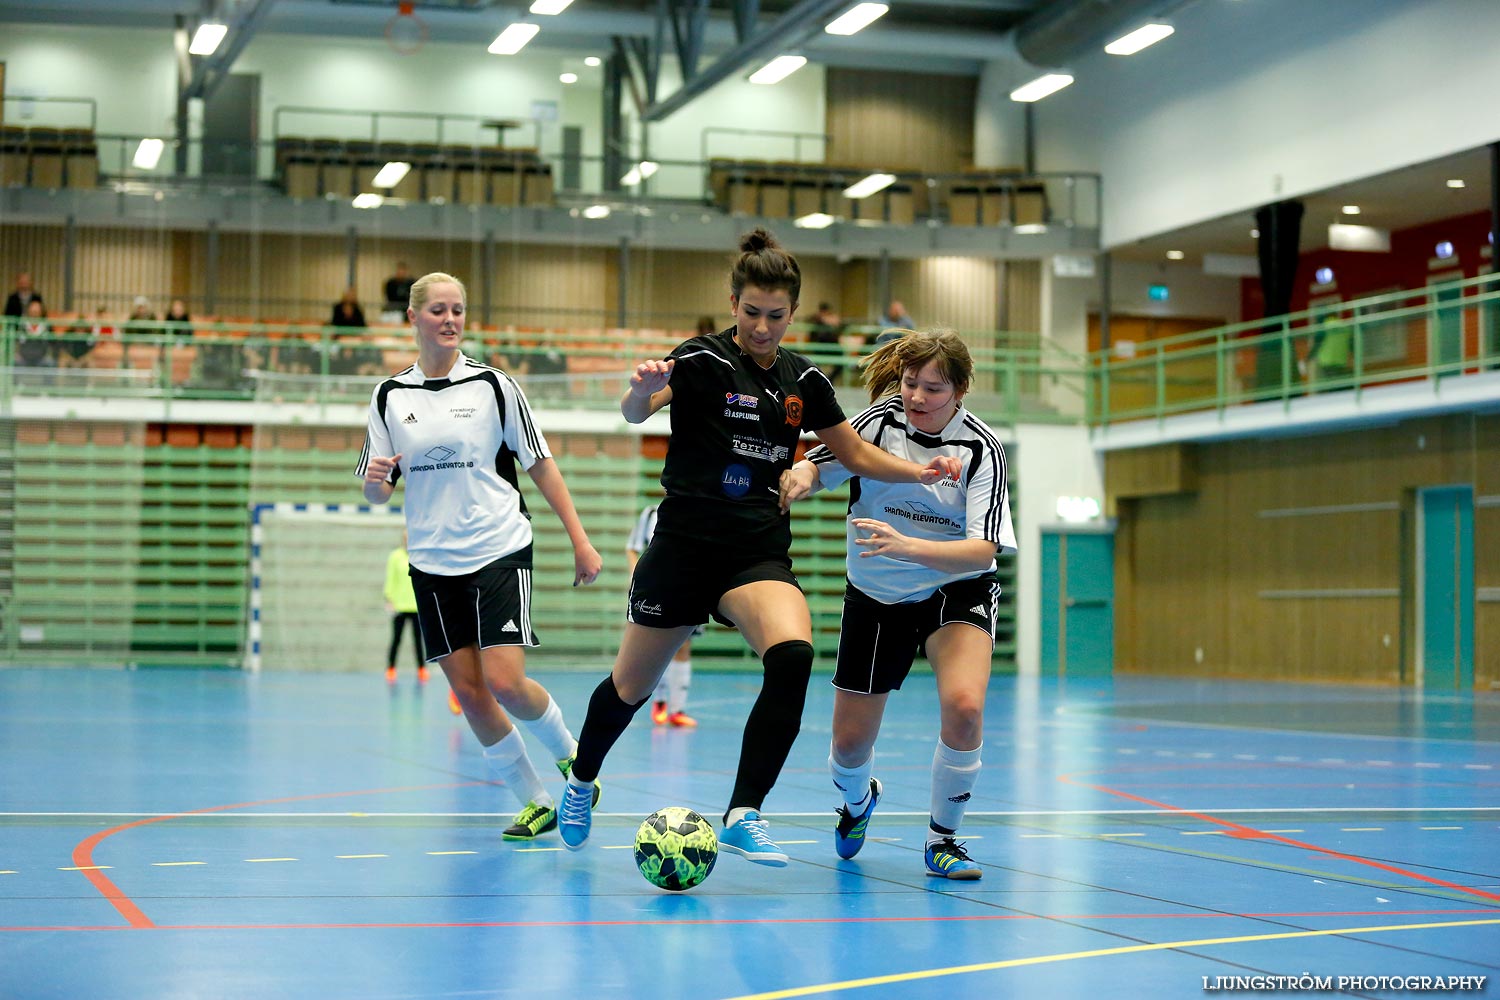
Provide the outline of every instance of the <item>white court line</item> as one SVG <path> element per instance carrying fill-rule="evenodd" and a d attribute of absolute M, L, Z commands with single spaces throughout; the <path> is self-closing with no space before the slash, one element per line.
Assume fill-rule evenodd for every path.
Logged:
<path fill-rule="evenodd" d="M 265 863 L 288 862 L 295 862 L 301 859 L 287 857 L 279 858 L 260 858 L 242 859 L 247 863 Z"/>
<path fill-rule="evenodd" d="M 207 864 L 201 861 L 179 861 L 177 862 L 162 862 L 152 863 L 152 866 L 157 867 L 190 866 L 199 866 Z"/>
<path fill-rule="evenodd" d="M 1447 831 L 1462 830 L 1465 828 L 1458 826 L 1441 826 L 1429 827 L 1425 826 L 1418 829 L 1425 831 Z"/>
<path fill-rule="evenodd" d="M 1314 806 L 1292 807 L 1263 806 L 1259 807 L 1196 805 L 1173 808 L 1172 812 L 1202 812 L 1216 814 L 1296 814 L 1461 812 L 1500 813 L 1500 806 Z M 966 817 L 998 818 L 1040 816 L 1075 816 L 1164 815 L 1163 809 L 979 810 L 966 810 Z M 195 821 L 215 819 L 232 820 L 243 818 L 347 818 L 349 813 L 271 812 L 237 811 L 191 815 Z M 373 812 L 362 815 L 367 818 L 488 819 L 513 819 L 514 813 L 462 812 Z M 75 817 L 152 818 L 179 814 L 128 812 L 0 812 L 0 818 Z M 826 819 L 827 811 L 789 812 L 762 813 L 768 819 L 816 818 Z M 638 812 L 609 812 L 593 811 L 595 817 L 635 820 L 640 816 Z M 881 816 L 928 817 L 927 811 L 889 811 L 881 809 Z M 1490 769 L 1491 765 L 1463 765 L 1475 769 Z"/>
<path fill-rule="evenodd" d="M 478 854 L 474 851 L 460 850 L 454 851 L 431 851 L 425 853 L 430 856 L 470 855 Z"/>
<path fill-rule="evenodd" d="M 113 866 L 80 866 L 60 867 L 56 870 L 63 871 L 79 871 L 102 870 L 108 870 Z"/>
<path fill-rule="evenodd" d="M 338 859 L 360 859 L 383 858 L 388 858 L 389 854 L 358 854 L 354 855 L 344 855 L 334 856 Z"/>
<path fill-rule="evenodd" d="M 1341 828 L 1339 832 L 1383 832 L 1384 828 L 1374 827 L 1365 827 L 1361 828 Z"/>

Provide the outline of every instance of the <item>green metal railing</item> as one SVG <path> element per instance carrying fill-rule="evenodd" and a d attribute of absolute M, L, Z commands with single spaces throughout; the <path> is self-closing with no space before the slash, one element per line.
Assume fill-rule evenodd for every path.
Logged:
<path fill-rule="evenodd" d="M 1096 426 L 1276 400 L 1286 405 L 1305 395 L 1347 390 L 1359 393 L 1372 386 L 1441 378 L 1479 372 L 1500 365 L 1500 275 L 1487 275 L 1327 305 L 1275 318 L 1252 321 L 1095 352 L 1088 357 L 1088 422 Z"/>
<path fill-rule="evenodd" d="M 402 368 L 416 358 L 410 330 L 397 327 L 358 329 L 292 324 L 139 322 L 104 332 L 90 320 L 7 321 L 0 329 L 0 357 L 10 361 L 0 368 L 0 412 L 9 411 L 12 399 L 30 396 L 132 397 L 172 401 L 192 399 L 252 400 L 326 405 L 364 403 L 376 378 Z M 515 374 L 536 405 L 564 409 L 615 410 L 635 362 L 664 355 L 690 334 L 680 331 L 644 329 L 507 329 L 471 331 L 463 344 L 466 354 Z M 1088 390 L 1084 360 L 1030 334 L 980 333 L 967 335 L 977 368 L 969 406 L 995 423 L 1081 422 Z M 802 327 L 791 345 L 833 374 L 846 408 L 860 408 L 864 397 L 857 383 L 859 361 L 870 349 L 864 345 L 801 342 Z"/>
<path fill-rule="evenodd" d="M 1307 395 L 1425 380 L 1436 386 L 1445 378 L 1500 367 L 1500 276 L 1487 274 L 1181 335 L 1076 355 L 1036 335 L 989 331 L 963 332 L 977 365 L 969 406 L 992 423 L 1086 423 L 1093 427 L 1263 402 L 1290 403 Z M 0 333 L 0 412 L 8 412 L 15 397 L 60 396 L 254 400 L 329 405 L 365 402 L 375 379 L 410 364 L 416 354 L 408 328 L 351 329 L 286 323 L 115 324 L 119 332 L 98 333 L 88 320 L 5 321 Z M 614 410 L 636 361 L 662 356 L 690 334 L 677 330 L 576 327 L 471 329 L 463 347 L 469 355 L 515 374 L 535 403 L 548 408 Z M 799 325 L 788 343 L 831 372 L 847 410 L 859 409 L 864 399 L 857 372 L 875 328 L 847 327 L 841 344 L 810 343 Z"/>

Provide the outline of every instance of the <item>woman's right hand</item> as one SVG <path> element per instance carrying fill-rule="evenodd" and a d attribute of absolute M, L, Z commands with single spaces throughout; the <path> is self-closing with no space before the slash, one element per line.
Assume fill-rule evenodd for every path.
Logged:
<path fill-rule="evenodd" d="M 653 359 L 637 365 L 630 379 L 630 390 L 632 394 L 649 399 L 653 395 L 668 385 L 676 359 L 662 360 Z"/>
<path fill-rule="evenodd" d="M 364 483 L 382 483 L 390 481 L 393 471 L 397 469 L 403 456 L 399 453 L 392 457 L 373 456 L 369 459 L 364 477 Z"/>

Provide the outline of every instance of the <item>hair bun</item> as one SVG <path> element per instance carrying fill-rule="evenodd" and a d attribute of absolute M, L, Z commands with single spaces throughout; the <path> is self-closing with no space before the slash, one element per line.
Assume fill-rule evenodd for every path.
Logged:
<path fill-rule="evenodd" d="M 764 250 L 778 248 L 779 244 L 769 232 L 760 226 L 741 237 L 740 248 L 742 252 L 751 253 L 757 253 Z"/>

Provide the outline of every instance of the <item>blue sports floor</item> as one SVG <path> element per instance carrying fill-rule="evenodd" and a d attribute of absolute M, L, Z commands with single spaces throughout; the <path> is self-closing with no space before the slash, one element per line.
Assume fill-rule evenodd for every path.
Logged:
<path fill-rule="evenodd" d="M 832 697 L 825 676 L 815 676 L 801 738 L 765 811 L 792 864 L 777 871 L 725 855 L 704 885 L 681 895 L 654 889 L 636 873 L 629 848 L 638 821 L 660 805 L 685 804 L 717 819 L 727 795 L 757 675 L 699 673 L 691 691 L 697 731 L 655 730 L 643 712 L 608 760 L 594 838 L 583 853 L 566 853 L 554 833 L 529 846 L 499 839 L 516 806 L 507 790 L 485 784 L 483 761 L 463 722 L 449 714 L 439 675 L 422 691 L 406 668 L 394 689 L 380 676 L 0 669 L 0 999 L 173 998 L 721 998 L 825 996 L 865 1000 L 944 998 L 1202 997 L 1253 977 L 1309 975 L 1350 996 L 1409 996 L 1422 977 L 1485 977 L 1480 996 L 1500 991 L 1500 696 L 1422 698 L 1388 690 L 1126 679 L 1088 685 L 995 678 L 988 706 L 985 765 L 963 834 L 985 878 L 955 884 L 923 876 L 921 852 L 937 706 L 930 676 L 915 677 L 891 701 L 876 767 L 886 790 L 861 856 L 839 862 L 830 845 L 835 798 L 825 764 Z M 575 727 L 602 668 L 563 673 L 532 663 Z M 1376 977 L 1411 977 L 1388 989 Z"/>

